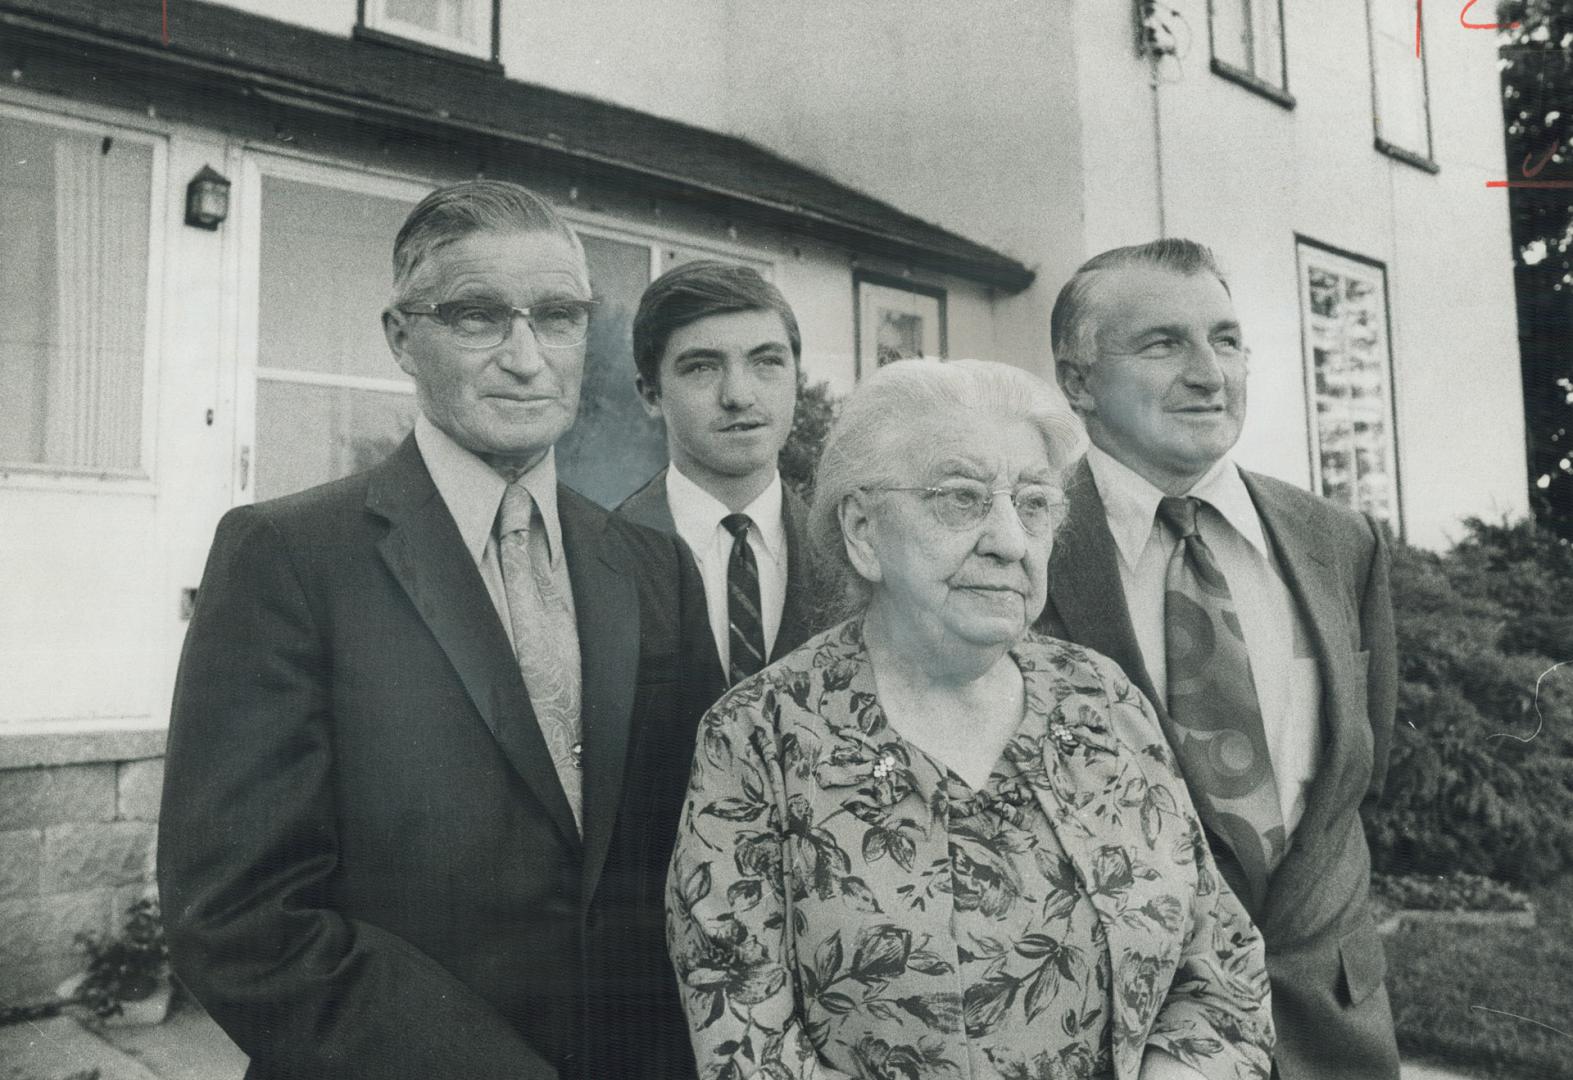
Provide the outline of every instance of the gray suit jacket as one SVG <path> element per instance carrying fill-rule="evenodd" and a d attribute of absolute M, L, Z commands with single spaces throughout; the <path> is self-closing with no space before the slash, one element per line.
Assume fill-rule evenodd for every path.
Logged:
<path fill-rule="evenodd" d="M 1399 1065 L 1383 978 L 1386 964 L 1367 901 L 1371 861 L 1359 810 L 1381 794 L 1394 717 L 1397 675 L 1386 540 L 1373 520 L 1285 483 L 1242 470 L 1243 478 L 1313 640 L 1322 686 L 1322 761 L 1307 795 L 1307 808 L 1259 910 L 1250 911 L 1266 938 L 1278 1037 L 1275 1070 L 1285 1080 L 1337 1077 L 1352 1080 L 1395 1080 Z M 1117 662 L 1163 714 L 1162 700 L 1145 667 L 1126 605 L 1114 543 L 1090 468 L 1084 460 L 1073 472 L 1067 488 L 1071 513 L 1049 560 L 1049 599 L 1036 628 L 1103 653 Z M 1216 832 L 1207 830 L 1221 870 L 1242 897 L 1238 861 Z"/>
<path fill-rule="evenodd" d="M 782 618 L 769 659 L 775 661 L 830 624 L 822 611 L 824 598 L 820 593 L 809 554 L 806 505 L 791 489 L 784 486 L 782 511 L 787 540 L 788 567 L 785 599 Z M 663 469 L 619 505 L 615 512 L 631 521 L 674 537 L 678 535 L 669 504 L 666 485 L 667 469 Z"/>

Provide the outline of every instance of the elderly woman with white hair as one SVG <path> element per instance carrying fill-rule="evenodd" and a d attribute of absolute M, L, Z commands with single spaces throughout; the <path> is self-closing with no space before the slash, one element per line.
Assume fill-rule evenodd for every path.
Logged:
<path fill-rule="evenodd" d="M 1266 1077 L 1272 1035 L 1262 940 L 1215 869 L 1199 824 L 1150 706 L 1109 659 L 1070 644 L 1026 634 L 1045 603 L 1048 556 L 1066 506 L 1060 482 L 1080 444 L 1080 427 L 1043 381 L 1003 364 L 906 360 L 879 370 L 847 399 L 822 455 L 810 525 L 820 557 L 843 571 L 849 618 L 730 691 L 704 719 L 669 882 L 668 934 L 702 1077 L 1004 1078 L 1008 1080 Z"/>

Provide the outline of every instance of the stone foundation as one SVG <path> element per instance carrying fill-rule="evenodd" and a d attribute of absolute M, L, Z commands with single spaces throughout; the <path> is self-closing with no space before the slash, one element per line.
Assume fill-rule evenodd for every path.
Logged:
<path fill-rule="evenodd" d="M 82 969 L 83 957 L 73 941 L 78 933 L 106 934 L 120 931 L 131 903 L 156 893 L 154 873 L 157 817 L 163 772 L 164 731 L 156 729 L 92 731 L 78 727 L 61 731 L 0 732 L 0 1005 L 23 1005 L 48 1000 L 59 982 Z"/>

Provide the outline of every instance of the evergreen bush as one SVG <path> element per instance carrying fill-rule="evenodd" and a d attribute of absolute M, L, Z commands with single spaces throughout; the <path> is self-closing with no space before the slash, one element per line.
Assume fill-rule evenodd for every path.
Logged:
<path fill-rule="evenodd" d="M 1400 677 L 1397 719 L 1384 800 L 1367 822 L 1375 868 L 1386 873 L 1476 873 L 1520 885 L 1538 885 L 1573 867 L 1573 665 L 1557 668 L 1557 662 L 1573 659 L 1573 546 L 1532 522 L 1495 525 L 1471 519 L 1465 540 L 1443 556 L 1395 544 L 1393 586 Z"/>

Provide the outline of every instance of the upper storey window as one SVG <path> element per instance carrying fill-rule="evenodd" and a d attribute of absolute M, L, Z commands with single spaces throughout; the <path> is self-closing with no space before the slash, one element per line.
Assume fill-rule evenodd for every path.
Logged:
<path fill-rule="evenodd" d="M 1419 17 L 1419 13 L 1383 0 L 1372 2 L 1368 0 L 1374 101 L 1375 143 L 1378 150 L 1430 171 L 1435 171 L 1429 117 L 1427 80 L 1423 50 L 1417 48 L 1416 34 L 1419 30 L 1411 16 Z"/>
<path fill-rule="evenodd" d="M 361 19 L 363 29 L 442 50 L 493 62 L 497 59 L 497 40 L 498 0 L 362 0 Z"/>
<path fill-rule="evenodd" d="M 1293 99 L 1288 97 L 1282 0 L 1211 0 L 1209 6 L 1213 69 L 1216 73 L 1248 86 L 1285 105 L 1293 105 Z"/>

